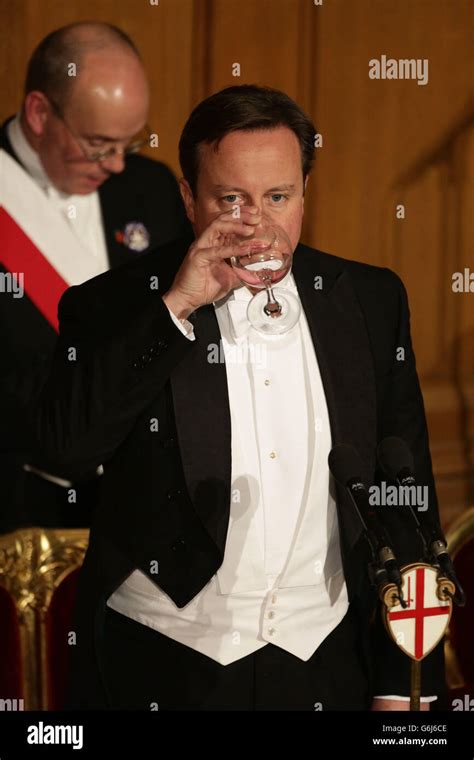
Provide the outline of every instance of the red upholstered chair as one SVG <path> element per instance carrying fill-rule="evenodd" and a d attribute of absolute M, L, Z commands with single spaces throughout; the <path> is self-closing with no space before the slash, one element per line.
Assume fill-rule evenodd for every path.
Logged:
<path fill-rule="evenodd" d="M 464 589 L 467 598 L 466 607 L 458 607 L 454 606 L 445 647 L 448 683 L 451 701 L 458 698 L 462 700 L 468 695 L 470 699 L 474 699 L 474 506 L 461 514 L 449 528 L 447 533 L 448 547 L 451 556 L 460 582 Z"/>
<path fill-rule="evenodd" d="M 27 528 L 0 537 L 0 644 L 3 655 L 0 659 L 0 699 L 24 699 L 23 708 L 27 710 L 61 709 L 63 705 L 69 658 L 69 635 L 73 628 L 72 622 L 78 570 L 83 560 L 88 542 L 88 531 L 79 529 L 53 529 Z M 7 704 L 4 709 L 23 709 L 17 707 Z"/>
<path fill-rule="evenodd" d="M 47 690 L 47 701 L 48 709 L 56 710 L 63 709 L 65 702 L 69 664 L 70 645 L 67 640 L 73 635 L 73 617 L 79 571 L 77 564 L 64 576 L 54 591 L 49 608 L 45 617 L 45 625 L 43 633 L 45 640 L 45 651 Z"/>
<path fill-rule="evenodd" d="M 15 603 L 12 597 L 4 587 L 0 586 L 0 650 L 2 654 L 0 658 L 0 699 L 4 700 L 2 704 L 4 710 L 13 709 L 20 704 L 23 708 L 25 695 L 24 682 L 25 675 L 22 661 L 21 650 L 19 617 Z M 2 558 L 2 552 L 0 548 L 0 563 Z M 23 700 L 22 704 L 18 700 Z"/>

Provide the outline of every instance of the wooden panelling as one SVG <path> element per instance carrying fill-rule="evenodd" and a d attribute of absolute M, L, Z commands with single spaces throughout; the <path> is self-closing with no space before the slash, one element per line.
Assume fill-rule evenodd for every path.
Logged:
<path fill-rule="evenodd" d="M 72 21 L 91 18 L 113 22 L 129 32 L 142 52 L 152 87 L 151 124 L 160 137 L 160 147 L 150 154 L 166 162 L 178 173 L 177 144 L 182 127 L 193 106 L 209 94 L 227 85 L 254 82 L 281 88 L 303 105 L 324 137 L 307 193 L 303 241 L 338 255 L 392 268 L 402 276 L 409 294 L 414 342 L 430 427 L 433 454 L 444 517 L 449 518 L 474 499 L 473 485 L 474 435 L 474 294 L 453 294 L 451 287 L 452 272 L 472 268 L 474 146 L 472 96 L 472 42 L 474 3 L 470 0 L 327 0 L 316 6 L 313 0 L 160 0 L 156 6 L 145 0 L 0 0 L 0 70 L 2 119 L 15 111 L 20 102 L 26 61 L 35 44 L 51 29 Z M 428 59 L 429 84 L 419 85 L 413 80 L 370 80 L 368 60 L 381 57 Z M 405 207 L 406 219 L 396 219 L 394 207 L 401 202 Z M 232 64 L 241 64 L 240 78 L 232 75 Z"/>

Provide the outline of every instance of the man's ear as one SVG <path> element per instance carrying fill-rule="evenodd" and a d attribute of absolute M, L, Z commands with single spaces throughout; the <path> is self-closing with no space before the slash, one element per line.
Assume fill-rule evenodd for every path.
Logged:
<path fill-rule="evenodd" d="M 42 137 L 49 114 L 49 108 L 48 103 L 43 93 L 36 91 L 30 91 L 25 97 L 22 110 L 23 116 L 27 126 L 36 137 Z"/>
<path fill-rule="evenodd" d="M 190 222 L 194 223 L 195 219 L 194 208 L 194 199 L 193 194 L 188 181 L 183 178 L 179 179 L 179 187 L 185 208 L 187 216 Z"/>

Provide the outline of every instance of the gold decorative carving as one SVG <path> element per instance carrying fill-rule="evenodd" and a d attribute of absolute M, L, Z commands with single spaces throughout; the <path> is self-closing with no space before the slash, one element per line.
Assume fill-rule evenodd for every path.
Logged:
<path fill-rule="evenodd" d="M 82 564 L 89 540 L 89 532 L 85 529 L 46 529 L 31 527 L 0 536 L 0 585 L 9 593 L 15 604 L 19 623 L 21 654 L 24 684 L 25 710 L 48 709 L 48 697 L 46 635 L 46 618 L 54 592 L 69 573 Z"/>

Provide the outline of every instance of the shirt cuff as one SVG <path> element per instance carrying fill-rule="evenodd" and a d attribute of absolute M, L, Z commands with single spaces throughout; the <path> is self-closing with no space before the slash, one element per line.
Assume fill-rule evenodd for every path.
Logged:
<path fill-rule="evenodd" d="M 186 319 L 180 319 L 173 313 L 169 307 L 165 304 L 167 307 L 171 318 L 173 322 L 178 328 L 189 340 L 193 341 L 195 340 L 194 329 L 192 323 Z"/>
<path fill-rule="evenodd" d="M 405 696 L 393 695 L 380 696 L 378 695 L 373 697 L 375 699 L 397 700 L 400 701 L 410 701 L 410 697 Z M 433 702 L 439 698 L 436 696 L 431 696 L 427 697 L 420 697 L 420 703 L 426 703 Z"/>

